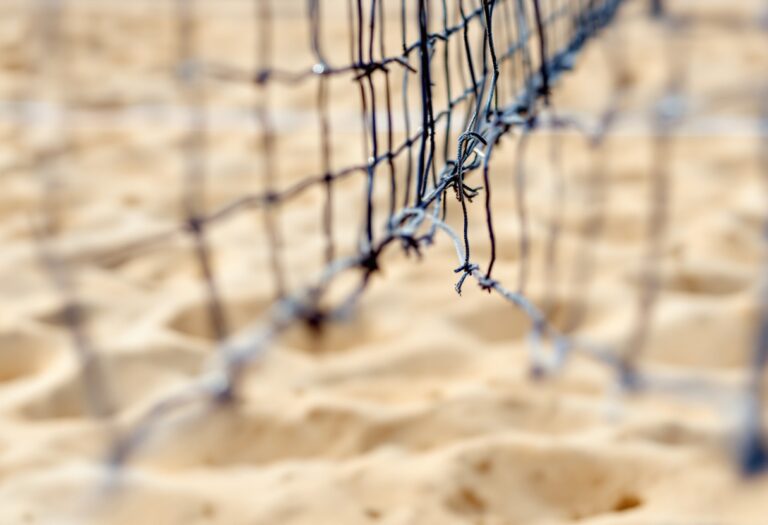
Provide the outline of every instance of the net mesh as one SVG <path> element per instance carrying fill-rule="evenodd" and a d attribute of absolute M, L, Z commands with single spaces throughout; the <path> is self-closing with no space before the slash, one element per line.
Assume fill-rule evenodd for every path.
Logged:
<path fill-rule="evenodd" d="M 190 251 L 194 275 L 201 288 L 201 310 L 185 325 L 217 348 L 213 363 L 200 377 L 165 395 L 119 433 L 109 459 L 122 465 L 150 433 L 176 410 L 195 403 L 229 403 L 237 397 L 243 374 L 285 333 L 303 324 L 320 340 L 326 325 L 348 318 L 393 251 L 418 259 L 441 237 L 450 240 L 456 250 L 455 287 L 459 294 L 471 283 L 500 296 L 527 318 L 532 373 L 539 378 L 558 372 L 576 354 L 595 360 L 613 372 L 622 391 L 658 391 L 694 398 L 739 400 L 746 413 L 740 421 L 739 459 L 745 471 L 759 470 L 764 462 L 760 417 L 761 378 L 768 352 L 763 320 L 745 383 L 730 392 L 704 378 L 652 374 L 640 366 L 666 276 L 661 262 L 669 250 L 675 136 L 691 132 L 685 122 L 711 107 L 729 107 L 738 99 L 756 142 L 754 164 L 767 173 L 765 86 L 757 74 L 701 94 L 688 83 L 685 35 L 708 23 L 728 23 L 763 38 L 759 6 L 737 19 L 721 21 L 665 13 L 660 1 L 641 6 L 658 20 L 659 31 L 648 45 L 663 55 L 660 88 L 651 100 L 642 101 L 648 163 L 636 201 L 643 205 L 642 248 L 635 252 L 637 298 L 627 299 L 628 329 L 619 340 L 601 344 L 579 332 L 589 312 L 590 285 L 601 237 L 608 235 L 605 216 L 610 193 L 606 142 L 632 129 L 632 86 L 620 35 L 599 36 L 626 2 L 618 0 L 399 0 L 207 2 L 196 0 L 127 5 L 70 0 L 36 0 L 25 10 L 35 43 L 29 50 L 32 68 L 5 105 L 9 123 L 22 130 L 27 161 L 12 160 L 6 172 L 26 163 L 37 173 L 42 193 L 33 228 L 41 261 L 64 304 L 58 313 L 80 364 L 85 399 L 93 415 L 110 419 L 120 404 L 103 372 L 88 299 L 80 295 L 78 283 L 88 266 L 140 268 L 144 260 L 163 261 L 163 252 Z M 95 195 L 88 194 L 89 176 L 95 154 L 81 153 L 81 143 L 97 136 L 116 163 L 140 159 L 160 172 L 182 174 L 172 182 L 158 175 L 157 192 L 168 196 L 151 211 L 151 224 L 129 210 L 112 220 L 107 209 L 77 225 L 67 212 Z M 146 69 L 135 71 L 108 63 L 115 78 L 101 78 L 92 63 L 105 59 L 68 29 L 86 23 L 103 39 L 104 5 L 126 11 L 125 24 L 131 24 L 130 10 L 158 9 L 153 28 L 134 28 L 164 35 L 163 53 L 139 42 L 100 42 L 124 54 L 146 54 Z M 578 52 L 593 38 L 604 46 L 609 69 L 596 81 L 592 113 L 559 111 L 552 88 L 576 63 Z M 240 314 L 228 309 L 228 281 L 216 265 L 223 248 L 218 236 L 236 235 L 227 225 L 239 221 L 251 224 L 237 244 L 259 290 L 268 290 L 269 298 Z M 583 242 L 565 255 L 561 243 L 568 198 L 588 210 L 576 231 Z M 68 240 L 91 220 L 111 242 L 92 250 L 74 249 Z M 500 225 L 493 190 L 502 178 L 511 182 L 515 208 Z M 592 160 L 577 191 L 567 194 L 564 171 L 585 152 Z M 208 46 L 213 37 L 231 29 L 223 20 L 236 20 L 248 33 L 230 47 Z M 499 246 L 497 229 L 509 229 L 510 216 L 516 221 L 513 246 Z M 515 269 L 498 276 L 499 251 L 514 252 Z M 564 274 L 570 275 L 572 304 L 566 308 L 558 301 Z M 546 180 L 532 178 L 530 165 L 543 158 L 550 169 Z M 310 209 L 316 218 L 309 224 L 285 220 L 292 212 Z M 548 214 L 536 219 L 530 199 L 547 200 Z M 122 131 L 140 126 L 145 135 L 127 145 Z M 142 158 L 149 143 L 167 152 L 163 159 Z M 251 181 L 252 192 L 242 194 L 242 177 Z M 240 164 L 222 154 L 236 148 Z"/>

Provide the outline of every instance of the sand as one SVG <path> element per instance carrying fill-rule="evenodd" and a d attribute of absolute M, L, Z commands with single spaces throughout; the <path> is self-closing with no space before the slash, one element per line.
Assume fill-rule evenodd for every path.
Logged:
<path fill-rule="evenodd" d="M 758 25 L 759 2 L 669 2 L 692 22 L 673 40 L 644 16 L 645 2 L 628 2 L 613 27 L 586 48 L 573 72 L 561 78 L 553 97 L 554 115 L 572 115 L 594 124 L 607 107 L 617 70 L 625 88 L 615 128 L 600 149 L 590 149 L 578 133 L 542 131 L 532 137 L 527 157 L 532 253 L 526 291 L 562 325 L 583 305 L 589 306 L 574 333 L 591 341 L 617 345 L 633 327 L 642 273 L 654 156 L 649 107 L 664 93 L 668 67 L 678 58 L 689 65 L 683 86 L 690 118 L 676 127 L 670 155 L 669 227 L 654 267 L 661 271 L 660 296 L 642 366 L 653 378 L 704 379 L 714 390 L 623 394 L 606 366 L 575 355 L 556 376 L 538 381 L 531 377 L 527 318 L 508 303 L 468 282 L 461 297 L 454 292 L 456 253 L 444 235 L 418 260 L 393 250 L 351 319 L 317 334 L 300 326 L 290 330 L 248 372 L 234 404 L 196 404 L 163 419 L 117 472 L 106 464 L 110 447 L 156 403 L 210 369 L 215 347 L 191 242 L 179 235 L 141 252 L 123 252 L 133 242 L 178 224 L 185 181 L 178 147 L 186 122 L 169 69 L 174 62 L 172 5 L 165 2 L 75 2 L 66 19 L 66 65 L 51 84 L 41 83 L 41 55 L 27 1 L 4 1 L 0 7 L 0 95 L 3 101 L 0 158 L 0 524 L 415 524 L 760 525 L 768 523 L 768 478 L 741 478 L 732 454 L 741 390 L 753 346 L 759 309 L 765 189 L 759 158 L 759 73 L 768 71 L 766 34 Z M 253 168 L 261 153 L 252 129 L 253 90 L 246 85 L 215 81 L 207 87 L 211 119 L 206 204 L 210 209 L 261 187 Z M 246 212 L 216 226 L 209 236 L 220 288 L 232 328 L 240 331 L 265 314 L 273 296 L 260 213 Z M 319 191 L 280 211 L 284 264 L 290 286 L 297 286 L 319 272 L 323 253 Z M 278 129 L 294 135 L 291 144 L 278 144 L 279 182 L 317 171 L 311 89 L 272 93 Z M 493 197 L 499 249 L 496 277 L 513 288 L 520 270 L 514 179 L 515 139 L 506 139 L 495 162 Z M 253 37 L 247 2 L 204 2 L 203 51 L 249 70 Z M 114 416 L 100 421 L 87 401 L 67 323 L 66 294 L 81 302 L 89 345 L 98 351 Z M 53 116 L 21 110 L 48 96 L 63 97 L 75 108 L 68 118 L 66 157 L 47 174 L 35 169 L 29 154 Z M 339 249 L 354 246 L 360 214 L 359 183 L 338 186 Z M 355 136 L 355 103 L 341 96 L 335 103 L 335 130 Z M 562 222 L 555 275 L 545 271 L 549 229 L 558 216 Z M 41 246 L 67 273 L 72 282 L 57 288 L 41 258 Z M 42 245 L 36 228 L 42 209 L 55 216 L 57 231 Z M 560 148 L 565 196 L 553 201 L 558 172 L 549 157 L 553 144 Z M 278 49 L 287 49 L 299 28 L 278 26 Z M 588 184 L 595 165 L 606 168 L 602 196 Z M 602 234 L 590 239 L 583 226 L 605 211 Z M 472 235 L 486 239 L 481 207 L 472 211 Z M 359 149 L 337 147 L 336 160 L 359 159 Z M 301 14 L 300 2 L 284 2 L 278 8 Z M 478 241 L 478 260 L 484 261 L 489 247 Z M 574 261 L 590 256 L 585 275 Z"/>

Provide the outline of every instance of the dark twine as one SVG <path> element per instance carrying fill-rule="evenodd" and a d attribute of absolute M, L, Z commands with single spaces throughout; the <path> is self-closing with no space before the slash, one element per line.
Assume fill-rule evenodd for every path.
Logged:
<path fill-rule="evenodd" d="M 586 307 L 572 310 L 560 331 L 552 325 L 550 307 L 539 309 L 526 294 L 530 262 L 530 223 L 527 201 L 526 153 L 530 135 L 542 128 L 554 131 L 550 160 L 555 171 L 562 170 L 557 132 L 566 128 L 583 134 L 588 148 L 598 153 L 615 120 L 625 83 L 619 79 L 597 129 L 589 132 L 577 121 L 559 117 L 550 98 L 553 81 L 574 66 L 574 58 L 585 43 L 611 22 L 623 0 L 546 2 L 533 0 L 400 0 L 399 27 L 386 27 L 385 0 L 349 0 L 347 4 L 349 63 L 334 64 L 325 46 L 330 37 L 324 31 L 323 1 L 306 0 L 309 45 L 315 65 L 291 70 L 275 52 L 275 1 L 254 0 L 254 70 L 243 70 L 234 65 L 201 61 L 197 0 L 177 0 L 177 88 L 188 110 L 189 126 L 181 147 L 186 182 L 182 205 L 184 217 L 177 227 L 148 236 L 106 256 L 103 261 L 122 260 L 165 245 L 175 236 L 190 236 L 207 300 L 208 319 L 219 350 L 215 370 L 161 401 L 116 441 L 109 459 L 112 466 L 122 466 L 163 419 L 184 407 L 203 402 L 218 406 L 236 401 L 243 372 L 285 331 L 300 322 L 320 332 L 326 324 L 349 317 L 374 275 L 382 270 L 381 256 L 391 245 L 420 257 L 439 231 L 451 239 L 457 249 L 457 294 L 471 277 L 483 291 L 500 295 L 530 319 L 531 375 L 541 377 L 559 370 L 572 353 L 591 357 L 613 370 L 618 383 L 627 391 L 693 389 L 691 383 L 671 385 L 642 372 L 637 365 L 646 341 L 659 285 L 658 262 L 661 255 L 669 203 L 670 138 L 681 115 L 671 114 L 669 102 L 657 111 L 644 278 L 638 298 L 636 323 L 620 351 L 584 343 L 571 335 L 585 316 Z M 253 86 L 257 142 L 263 151 L 257 169 L 260 192 L 243 195 L 211 211 L 206 205 L 208 135 L 205 105 L 205 83 L 238 82 Z M 253 208 L 261 212 L 275 301 L 267 320 L 238 334 L 233 334 L 218 284 L 211 230 L 214 225 Z M 274 90 L 309 83 L 316 86 L 314 111 L 319 132 L 320 170 L 286 186 L 278 186 L 278 141 L 282 140 L 275 126 Z M 316 186 L 322 190 L 323 202 L 319 215 L 324 243 L 322 277 L 304 288 L 291 289 L 285 271 L 280 210 Z M 492 277 L 497 254 L 492 195 L 492 159 L 497 146 L 506 136 L 516 142 L 513 178 L 519 235 L 519 274 L 513 291 Z M 65 322 L 72 334 L 90 401 L 108 399 L 77 296 L 71 266 L 53 250 L 54 228 L 39 235 L 45 264 L 66 303 Z M 760 428 L 761 373 L 768 364 L 768 314 L 763 315 L 749 394 L 751 411 L 745 419 L 739 455 L 743 472 L 754 473 L 765 468 L 767 454 Z M 339 165 L 333 153 L 341 139 L 332 127 L 332 84 L 337 79 L 355 84 L 359 99 L 363 160 L 351 165 Z M 336 183 L 357 175 L 364 176 L 359 251 L 348 257 L 339 256 L 334 225 L 337 198 Z M 485 266 L 472 259 L 469 206 L 484 191 L 484 218 L 491 253 Z M 54 51 L 61 43 L 58 12 L 66 0 L 37 0 L 44 44 L 52 60 L 63 61 Z M 560 223 L 556 217 L 550 225 L 545 274 L 555 287 Z M 358 284 L 336 304 L 323 304 L 327 289 L 341 274 L 355 274 Z M 35 153 L 36 162 L 51 194 L 50 172 L 64 153 L 51 154 L 64 146 L 62 142 Z M 585 296 L 593 257 L 588 247 L 577 254 L 570 268 Z M 589 184 L 595 199 L 604 199 L 607 183 L 601 161 L 596 162 Z M 451 192 L 459 203 L 463 230 L 458 234 L 446 223 Z M 602 233 L 602 208 L 583 228 L 583 236 L 593 244 Z M 677 63 L 661 101 L 670 102 L 684 88 Z M 386 31 L 399 31 L 401 48 L 393 55 L 387 48 Z M 651 1 L 651 12 L 664 25 L 666 16 L 661 1 Z M 466 179 L 478 170 L 482 175 L 481 186 L 470 185 Z M 386 213 L 385 227 L 378 232 L 376 216 Z M 412 100 L 414 82 L 418 82 L 418 100 Z M 559 189 L 555 198 L 563 199 L 564 188 Z M 51 218 L 53 205 L 43 211 Z"/>

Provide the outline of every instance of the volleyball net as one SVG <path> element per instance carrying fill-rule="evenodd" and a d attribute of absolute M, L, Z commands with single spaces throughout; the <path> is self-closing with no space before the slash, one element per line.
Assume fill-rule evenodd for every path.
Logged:
<path fill-rule="evenodd" d="M 120 9 L 158 9 L 157 27 L 148 28 L 174 51 L 154 62 L 149 52 L 138 95 L 123 95 L 118 64 L 103 67 L 116 75 L 113 98 L 94 89 L 80 61 L 99 60 L 68 30 L 78 9 L 91 13 L 87 23 L 98 24 L 100 5 L 82 0 L 36 0 L 28 10 L 35 39 L 34 74 L 23 92 L 33 101 L 17 101 L 6 109 L 26 135 L 30 164 L 41 182 L 43 197 L 35 230 L 42 262 L 64 305 L 61 318 L 71 336 L 90 410 L 98 417 L 117 417 L 116 402 L 99 365 L 101 352 L 78 287 L 78 274 L 89 265 L 112 268 L 135 263 L 182 244 L 192 255 L 204 305 L 195 323 L 216 350 L 210 369 L 127 424 L 116 439 L 110 460 L 122 465 L 150 433 L 175 411 L 195 403 L 229 403 L 237 398 L 242 377 L 288 331 L 301 324 L 322 339 L 325 325 L 349 318 L 369 285 L 386 267 L 390 251 L 414 258 L 427 254 L 437 238 L 446 238 L 456 247 L 455 286 L 457 293 L 471 285 L 501 296 L 528 319 L 532 374 L 539 377 L 555 374 L 575 355 L 595 360 L 612 371 L 620 388 L 628 392 L 658 391 L 707 399 L 720 396 L 720 388 L 701 378 L 654 375 L 640 366 L 665 278 L 661 261 L 668 252 L 675 138 L 707 104 L 726 108 L 739 99 L 752 135 L 763 137 L 751 160 L 766 173 L 766 140 L 765 79 L 754 73 L 747 84 L 727 85 L 711 99 L 701 100 L 688 82 L 685 35 L 709 24 L 732 23 L 736 29 L 764 36 L 758 8 L 738 18 L 716 21 L 716 15 L 687 16 L 665 11 L 662 3 L 613 0 L 388 0 L 213 2 L 182 0 Z M 601 343 L 579 333 L 588 310 L 595 247 L 605 233 L 605 203 L 610 197 L 610 172 L 602 152 L 612 136 L 627 132 L 626 109 L 635 84 L 622 51 L 621 35 L 600 43 L 620 9 L 634 9 L 633 16 L 656 17 L 664 56 L 657 57 L 663 79 L 653 99 L 644 102 L 649 164 L 641 179 L 646 186 L 636 199 L 644 204 L 635 297 L 626 301 L 632 320 L 621 342 Z M 153 118 L 174 123 L 168 144 L 182 182 L 172 186 L 159 181 L 158 190 L 177 194 L 177 208 L 156 212 L 164 219 L 116 240 L 108 249 L 85 254 L 68 249 L 67 207 L 75 205 L 65 191 L 73 172 L 83 169 L 74 154 L 83 135 L 95 136 L 103 119 L 152 128 Z M 233 320 L 217 263 L 220 231 L 244 217 L 252 221 L 251 235 L 236 242 L 255 250 L 253 278 L 270 299 L 250 318 Z M 727 395 L 747 411 L 741 421 L 739 459 L 746 472 L 760 469 L 764 462 L 760 400 L 768 340 L 761 320 L 745 387 Z M 552 97 L 559 79 L 576 66 L 581 49 L 592 42 L 604 46 L 609 69 L 596 82 L 592 114 L 561 111 Z M 562 257 L 560 245 L 564 220 L 558 213 L 569 197 L 561 175 L 573 150 L 559 142 L 581 140 L 581 150 L 595 159 L 582 180 L 583 208 L 594 208 L 578 229 L 582 247 Z M 537 181 L 529 168 L 536 136 L 552 139 L 545 160 L 551 166 L 545 234 L 534 236 L 536 210 L 527 202 Z M 210 44 L 231 26 L 217 26 L 214 12 L 226 10 L 244 33 L 239 46 Z M 574 276 L 576 305 L 558 312 L 556 284 L 564 272 Z M 541 251 L 543 292 L 529 290 L 535 250 Z M 499 220 L 516 222 L 513 247 L 499 247 Z M 235 143 L 249 160 L 233 167 L 217 156 Z M 493 200 L 499 179 L 511 181 L 515 200 Z M 514 252 L 514 273 L 497 271 L 500 250 Z M 294 209 L 315 217 L 303 227 L 284 219 Z M 232 172 L 245 173 L 254 191 L 244 193 Z M 136 40 L 122 42 L 126 53 L 143 45 Z"/>

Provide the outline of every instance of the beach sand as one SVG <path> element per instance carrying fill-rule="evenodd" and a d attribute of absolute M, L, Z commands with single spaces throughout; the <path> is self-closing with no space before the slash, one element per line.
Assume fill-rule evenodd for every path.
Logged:
<path fill-rule="evenodd" d="M 420 259 L 392 249 L 350 319 L 319 332 L 293 327 L 250 367 L 233 404 L 194 404 L 161 419 L 117 472 L 106 464 L 110 446 L 158 402 L 209 370 L 217 352 L 192 242 L 181 234 L 145 250 L 124 252 L 135 241 L 173 229 L 183 217 L 182 196 L 189 187 L 180 150 L 186 119 L 170 69 L 176 59 L 172 2 L 73 2 L 64 19 L 66 49 L 47 66 L 27 1 L 5 1 L 0 6 L 0 170 L 0 524 L 408 524 L 763 525 L 768 522 L 768 478 L 742 479 L 732 454 L 742 403 L 737 403 L 751 360 L 758 320 L 766 201 L 759 131 L 759 89 L 768 69 L 768 37 L 758 24 L 759 2 L 669 2 L 690 24 L 667 31 L 646 16 L 646 2 L 628 2 L 614 24 L 584 49 L 573 71 L 559 79 L 548 115 L 574 116 L 595 124 L 609 107 L 619 78 L 618 120 L 599 148 L 571 130 L 543 130 L 531 136 L 525 159 L 531 247 L 525 291 L 561 327 L 598 344 L 620 345 L 635 326 L 647 247 L 649 196 L 659 164 L 668 178 L 668 227 L 652 267 L 660 272 L 659 299 L 640 368 L 654 378 L 701 379 L 715 389 L 622 394 L 613 370 L 575 353 L 560 372 L 539 381 L 532 377 L 528 318 L 503 299 L 467 282 L 460 297 L 454 290 L 456 254 L 450 239 L 441 235 Z M 253 115 L 254 89 L 245 82 L 213 82 L 205 85 L 210 127 L 204 204 L 209 210 L 261 188 L 262 149 Z M 261 212 L 238 213 L 207 230 L 217 281 L 233 333 L 263 317 L 275 296 Z M 320 171 L 314 86 L 270 91 L 275 128 L 292 139 L 277 141 L 278 186 Z M 282 264 L 290 287 L 302 286 L 323 267 L 322 192 L 317 189 L 278 210 Z M 506 137 L 494 156 L 492 199 L 499 252 L 494 277 L 514 290 L 521 267 L 515 185 L 517 137 Z M 254 38 L 248 2 L 203 2 L 200 53 L 252 71 Z M 97 419 L 85 393 L 64 305 L 75 296 L 81 307 L 87 345 L 97 351 L 111 418 Z M 687 65 L 681 83 L 688 116 L 658 150 L 651 109 L 662 96 L 678 61 Z M 362 177 L 336 186 L 338 249 L 350 251 L 360 232 Z M 332 122 L 338 137 L 359 132 L 353 88 L 338 85 Z M 296 64 L 307 63 L 306 27 L 276 24 L 276 50 L 295 49 Z M 65 153 L 36 170 L 32 147 L 63 131 Z M 483 206 L 476 203 L 469 214 L 479 263 L 489 256 Z M 73 109 L 63 125 L 34 102 L 49 97 L 65 98 Z M 360 160 L 360 149 L 338 142 L 335 165 Z M 546 269 L 551 225 L 560 223 L 554 271 Z M 343 63 L 347 44 L 329 27 L 330 53 Z M 300 23 L 303 3 L 292 1 L 277 6 Z M 586 227 L 602 216 L 600 235 L 585 234 Z M 454 202 L 449 224 L 461 225 Z M 54 224 L 51 233 L 39 233 L 46 219 Z"/>

